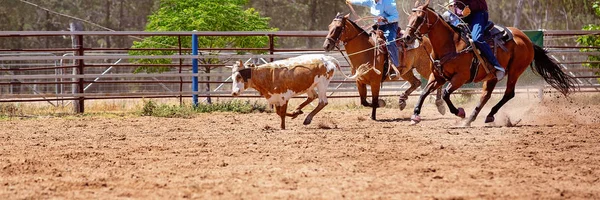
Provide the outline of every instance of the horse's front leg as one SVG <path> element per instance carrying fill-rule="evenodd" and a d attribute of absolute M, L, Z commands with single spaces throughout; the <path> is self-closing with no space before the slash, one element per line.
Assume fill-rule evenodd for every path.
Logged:
<path fill-rule="evenodd" d="M 445 80 L 441 80 L 435 79 L 434 75 L 432 74 L 431 73 L 428 83 L 425 88 L 421 93 L 418 101 L 416 105 L 415 104 L 414 113 L 412 117 L 411 115 L 411 124 L 415 124 L 420 123 L 421 119 L 420 115 L 422 106 L 425 100 L 432 91 L 442 86 L 445 82 Z"/>
<path fill-rule="evenodd" d="M 444 88 L 443 98 L 447 105 L 451 113 L 461 118 L 465 118 L 466 114 L 463 108 L 456 108 L 452 102 L 450 98 L 450 95 L 459 88 L 466 82 L 467 78 L 456 76 L 454 76 L 451 81 L 445 89 Z"/>
<path fill-rule="evenodd" d="M 371 118 L 372 120 L 376 120 L 376 112 L 377 108 L 381 106 L 385 106 L 385 105 L 384 101 L 380 101 L 379 96 L 381 82 L 377 81 L 372 83 L 371 82 L 372 101 L 371 100 L 372 111 Z"/>
<path fill-rule="evenodd" d="M 357 88 L 359 93 L 361 104 L 362 105 L 366 107 L 371 107 L 371 105 L 367 100 L 367 91 L 366 84 L 360 83 L 357 80 Z"/>
<path fill-rule="evenodd" d="M 490 98 L 493 91 L 497 83 L 497 79 L 492 79 L 485 82 L 484 81 L 482 93 L 479 104 L 476 107 L 468 119 L 464 122 L 463 126 L 470 126 L 472 122 L 476 119 L 478 115 Z"/>

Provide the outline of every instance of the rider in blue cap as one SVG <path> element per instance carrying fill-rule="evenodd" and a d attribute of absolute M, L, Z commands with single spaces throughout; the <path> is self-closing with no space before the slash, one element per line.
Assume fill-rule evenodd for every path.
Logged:
<path fill-rule="evenodd" d="M 399 16 L 395 0 L 346 0 L 346 4 L 351 4 L 369 7 L 372 15 L 377 16 L 377 27 L 382 30 L 386 39 L 386 44 L 389 54 L 394 66 L 397 67 L 399 66 L 398 48 L 397 48 L 395 40 L 397 35 L 398 23 Z M 397 75 L 395 70 L 390 70 L 391 72 L 390 77 L 393 78 Z"/>

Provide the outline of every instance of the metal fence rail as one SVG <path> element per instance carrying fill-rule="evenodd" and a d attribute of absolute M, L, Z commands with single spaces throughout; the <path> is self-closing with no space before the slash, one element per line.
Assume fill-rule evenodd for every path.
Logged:
<path fill-rule="evenodd" d="M 291 48 L 278 48 L 275 38 L 324 38 L 327 33 L 323 31 L 238 32 L 140 32 L 134 31 L 112 32 L 86 31 L 76 32 L 5 31 L 0 33 L 0 38 L 49 37 L 62 36 L 75 37 L 81 40 L 93 40 L 92 36 L 114 37 L 133 36 L 145 37 L 158 36 L 172 36 L 181 41 L 182 37 L 191 37 L 193 33 L 202 36 L 216 36 L 239 37 L 247 36 L 270 37 L 270 44 L 261 48 L 200 48 L 201 51 L 221 51 L 219 55 L 207 55 L 191 56 L 191 48 L 180 47 L 148 49 L 134 49 L 138 51 L 166 50 L 179 53 L 168 55 L 144 56 L 129 55 L 130 48 L 111 48 L 90 46 L 41 48 L 25 48 L 0 49 L 0 102 L 22 102 L 45 101 L 55 105 L 59 102 L 102 99 L 157 98 L 177 98 L 181 100 L 196 95 L 203 98 L 229 98 L 230 78 L 230 70 L 224 67 L 238 60 L 257 63 L 262 63 L 309 53 L 324 53 L 321 49 L 302 46 Z M 600 35 L 600 31 L 544 31 L 545 40 L 544 44 L 552 57 L 559 61 L 564 71 L 576 78 L 581 88 L 580 92 L 600 92 L 598 69 L 587 68 L 586 64 L 597 64 L 599 61 L 587 61 L 590 55 L 600 56 L 600 52 L 580 52 L 584 48 L 598 49 L 598 47 L 581 47 L 576 42 L 577 37 L 583 35 Z M 341 74 L 337 74 L 329 89 L 332 98 L 353 98 L 358 96 L 354 80 L 345 80 Z M 529 72 L 519 79 L 519 93 L 538 93 L 552 90 L 545 85 L 542 80 Z M 409 86 L 405 81 L 385 82 L 381 96 L 397 96 Z M 191 73 L 192 58 L 215 58 L 222 61 L 217 64 L 200 64 L 200 73 Z M 172 60 L 171 64 L 141 64 L 132 62 L 132 59 L 167 59 Z M 169 69 L 163 73 L 133 73 L 138 67 L 162 67 Z M 342 65 L 343 73 L 351 73 L 348 64 L 339 52 L 327 53 L 338 59 Z M 199 77 L 199 92 L 191 93 L 192 77 Z M 252 55 L 254 54 L 239 55 L 235 52 L 262 50 L 267 54 Z M 477 93 L 478 84 L 470 84 L 469 88 L 465 89 L 462 93 Z M 259 97 L 257 92 L 248 92 L 245 97 Z M 502 82 L 494 93 L 503 93 Z"/>

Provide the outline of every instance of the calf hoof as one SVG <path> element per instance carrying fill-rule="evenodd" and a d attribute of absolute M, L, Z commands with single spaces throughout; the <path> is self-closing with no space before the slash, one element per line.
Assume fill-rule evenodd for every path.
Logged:
<path fill-rule="evenodd" d="M 406 106 L 407 105 L 405 100 L 401 99 L 399 101 L 399 108 L 400 110 L 404 110 Z"/>
<path fill-rule="evenodd" d="M 303 111 L 299 110 L 295 111 L 292 113 L 292 114 L 291 118 L 294 119 L 298 117 L 299 115 L 303 114 Z"/>
<path fill-rule="evenodd" d="M 495 121 L 495 117 L 493 116 L 488 116 L 487 118 L 486 116 L 485 123 L 490 123 Z"/>
<path fill-rule="evenodd" d="M 304 125 L 308 125 L 312 122 L 312 118 L 307 117 L 304 121 L 303 124 Z"/>
<path fill-rule="evenodd" d="M 385 107 L 386 106 L 386 102 L 384 100 L 380 99 L 378 99 L 378 107 Z"/>
<path fill-rule="evenodd" d="M 458 113 L 455 115 L 461 118 L 465 118 L 466 116 L 465 110 L 462 108 L 458 108 Z"/>
<path fill-rule="evenodd" d="M 412 115 L 411 118 L 411 125 L 415 125 L 421 122 L 421 117 L 417 115 Z"/>

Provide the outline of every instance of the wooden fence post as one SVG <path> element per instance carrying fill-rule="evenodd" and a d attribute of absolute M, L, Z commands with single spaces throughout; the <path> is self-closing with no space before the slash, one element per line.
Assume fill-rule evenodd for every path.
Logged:
<path fill-rule="evenodd" d="M 75 50 L 74 55 L 77 56 L 84 56 L 83 41 L 83 35 L 71 35 L 72 43 L 72 48 Z M 84 94 L 84 78 L 73 78 L 72 80 L 78 84 L 72 84 L 72 94 Z M 73 100 L 74 110 L 77 113 L 84 113 L 84 101 L 85 97 L 81 96 L 77 100 Z M 73 75 L 82 75 L 84 68 L 84 60 L 80 58 L 81 59 L 76 59 L 76 64 L 77 68 L 73 68 Z M 72 32 L 79 31 L 83 31 L 83 26 L 81 22 L 76 21 L 70 23 L 70 31 Z"/>

